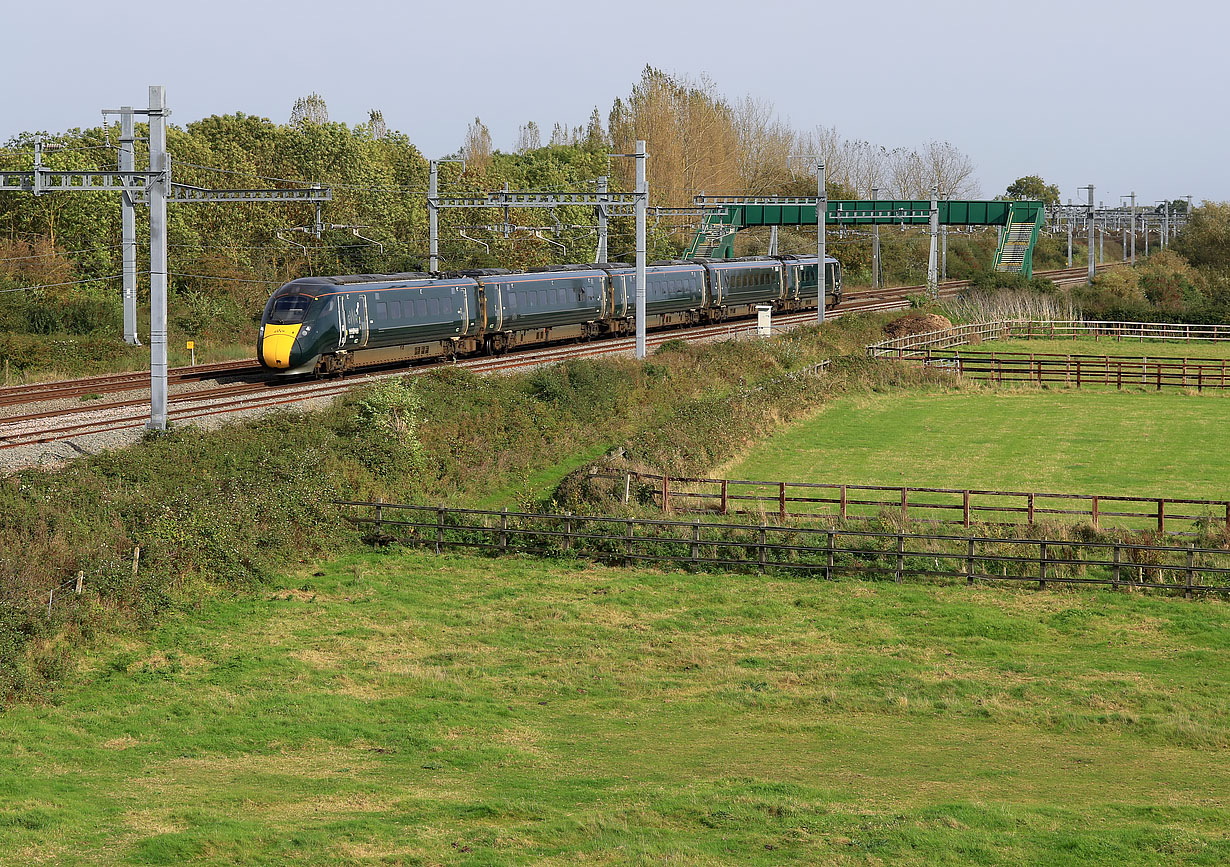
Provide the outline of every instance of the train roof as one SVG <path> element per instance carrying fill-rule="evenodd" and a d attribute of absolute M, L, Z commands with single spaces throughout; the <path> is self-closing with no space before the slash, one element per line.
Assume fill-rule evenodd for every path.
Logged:
<path fill-rule="evenodd" d="M 398 272 L 400 273 L 376 274 L 361 274 L 326 276 L 312 276 L 296 278 L 287 282 L 304 283 L 321 283 L 333 285 L 346 285 L 366 283 L 404 281 L 419 279 L 432 279 L 434 275 L 424 272 Z"/>
<path fill-rule="evenodd" d="M 467 269 L 447 272 L 414 272 L 378 273 L 303 277 L 292 280 L 287 285 L 329 285 L 340 286 L 420 280 L 443 280 L 519 274 L 553 273 L 600 270 L 611 272 L 634 268 L 634 264 L 623 262 L 550 265 L 534 270 L 520 271 L 498 268 Z M 760 263 L 809 259 L 815 256 L 786 254 L 775 257 L 761 256 L 732 258 L 703 258 L 659 260 L 649 263 L 650 267 L 715 265 L 719 264 Z M 826 262 L 837 262 L 832 256 L 826 256 Z"/>

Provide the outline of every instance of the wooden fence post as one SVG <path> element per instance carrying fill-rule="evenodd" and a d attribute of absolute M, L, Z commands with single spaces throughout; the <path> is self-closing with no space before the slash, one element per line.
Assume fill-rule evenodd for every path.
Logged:
<path fill-rule="evenodd" d="M 963 524 L 965 528 L 969 528 L 971 523 L 970 512 L 970 491 L 966 489 L 963 493 Z"/>
<path fill-rule="evenodd" d="M 1190 600 L 1193 595 L 1194 563 L 1194 544 L 1189 544 L 1186 556 L 1186 575 L 1185 598 Z"/>
<path fill-rule="evenodd" d="M 669 494 L 669 479 L 668 475 L 664 473 L 662 477 L 661 499 L 662 505 L 662 510 L 664 514 L 669 514 L 670 509 Z"/>
<path fill-rule="evenodd" d="M 444 522 L 445 510 L 443 506 L 440 506 L 437 511 L 437 528 L 435 546 L 435 553 L 439 555 L 442 551 L 444 532 Z"/>
<path fill-rule="evenodd" d="M 758 566 L 760 571 L 763 572 L 766 566 L 767 555 L 766 548 L 766 525 L 762 522 L 759 526 L 758 541 Z"/>
<path fill-rule="evenodd" d="M 779 518 L 780 522 L 785 523 L 787 515 L 786 508 L 786 483 L 783 481 L 779 483 Z"/>
<path fill-rule="evenodd" d="M 84 571 L 79 571 L 76 576 L 75 589 L 75 594 L 79 596 L 83 593 Z"/>
<path fill-rule="evenodd" d="M 501 515 L 501 530 L 499 547 L 502 554 L 506 553 L 508 544 L 508 509 L 506 505 L 502 510 Z"/>
<path fill-rule="evenodd" d="M 721 515 L 728 515 L 728 480 L 724 478 L 721 482 Z"/>
<path fill-rule="evenodd" d="M 572 515 L 571 511 L 565 513 L 564 527 L 563 550 L 568 551 L 571 547 L 572 523 L 571 519 Z"/>
<path fill-rule="evenodd" d="M 691 559 L 694 564 L 699 560 L 700 536 L 701 531 L 699 519 L 696 519 L 693 526 L 691 550 Z"/>
<path fill-rule="evenodd" d="M 825 578 L 831 580 L 835 561 L 834 557 L 835 537 L 835 531 L 829 529 L 826 533 L 826 571 Z"/>
<path fill-rule="evenodd" d="M 631 473 L 625 473 L 625 488 L 623 498 L 623 504 L 628 506 L 630 499 L 630 487 Z"/>
<path fill-rule="evenodd" d="M 975 539 L 971 536 L 968 540 L 966 563 L 966 569 L 967 585 L 973 585 L 975 580 Z"/>
<path fill-rule="evenodd" d="M 1092 498 L 1091 514 L 1092 516 L 1092 525 L 1095 530 L 1099 528 L 1100 515 L 1099 512 L 1099 497 L 1095 494 Z"/>
<path fill-rule="evenodd" d="M 901 510 L 903 526 L 908 522 L 908 488 L 903 487 L 901 491 Z"/>
<path fill-rule="evenodd" d="M 1034 518 L 1035 496 L 1032 492 L 1027 495 L 1027 522 L 1031 527 L 1034 523 Z"/>
<path fill-rule="evenodd" d="M 383 509 L 383 500 L 381 496 L 378 500 L 375 506 L 375 513 L 376 531 L 377 535 L 382 535 Z"/>
<path fill-rule="evenodd" d="M 839 516 L 840 520 L 844 522 L 847 518 L 847 486 L 843 484 L 840 487 L 840 505 Z"/>
<path fill-rule="evenodd" d="M 1157 529 L 1160 534 L 1165 534 L 1165 500 L 1160 498 L 1159 497 L 1157 508 Z"/>
<path fill-rule="evenodd" d="M 47 609 L 47 614 L 49 618 L 52 613 L 52 607 L 54 596 L 54 588 L 49 591 L 49 597 Z"/>
<path fill-rule="evenodd" d="M 626 523 L 625 548 L 625 565 L 631 565 L 632 561 L 632 553 L 634 541 L 634 522 L 630 518 Z"/>
<path fill-rule="evenodd" d="M 138 573 L 141 548 L 140 546 L 134 547 L 132 566 L 132 574 L 135 578 Z M 1230 519 L 1228 519 L 1228 524 L 1230 524 Z"/>
<path fill-rule="evenodd" d="M 902 583 L 904 568 L 904 533 L 900 532 L 897 535 L 897 556 L 896 583 Z"/>
<path fill-rule="evenodd" d="M 1121 582 L 1120 574 L 1121 568 L 1121 549 L 1119 543 L 1113 544 L 1113 558 L 1112 581 L 1112 585 L 1114 589 L 1118 590 Z"/>
<path fill-rule="evenodd" d="M 1047 547 L 1046 542 L 1041 542 L 1039 560 L 1040 567 L 1039 578 L 1039 590 L 1045 589 L 1046 585 Z"/>

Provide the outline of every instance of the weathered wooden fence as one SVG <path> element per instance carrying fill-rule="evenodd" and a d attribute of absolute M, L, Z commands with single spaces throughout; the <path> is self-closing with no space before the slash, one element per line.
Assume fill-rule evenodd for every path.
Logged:
<path fill-rule="evenodd" d="M 1155 389 L 1174 388 L 1194 389 L 1199 392 L 1230 387 L 1230 362 L 1224 359 L 1093 356 L 1081 355 L 1068 356 L 1019 353 L 964 351 L 959 353 L 942 349 L 924 351 L 907 359 L 945 368 L 960 376 L 1003 384 L 1058 384 L 1078 387 L 1102 386 Z"/>
<path fill-rule="evenodd" d="M 520 553 L 575 556 L 622 564 L 642 562 L 667 563 L 695 568 L 715 567 L 765 571 L 795 571 L 831 578 L 840 574 L 888 576 L 901 583 L 905 578 L 958 578 L 972 584 L 979 581 L 1047 584 L 1098 585 L 1166 590 L 1185 594 L 1230 592 L 1230 550 L 1126 543 L 990 537 L 729 523 L 515 512 L 367 502 L 337 502 L 354 524 L 370 528 L 368 539 L 379 544 L 394 541 L 431 547 L 438 553 L 454 548 L 476 549 L 499 554 Z"/>
<path fill-rule="evenodd" d="M 774 516 L 780 521 L 802 518 L 841 521 L 881 519 L 887 515 L 907 523 L 1010 526 L 1019 524 L 1032 525 L 1049 520 L 1088 520 L 1095 529 L 1156 529 L 1158 533 L 1187 534 L 1230 527 L 1230 499 L 1223 500 L 916 487 L 681 477 L 635 472 L 612 474 L 593 470 L 590 479 L 610 481 L 616 493 L 622 487 L 625 502 L 650 500 L 667 512 L 728 515 L 745 513 Z"/>
<path fill-rule="evenodd" d="M 866 347 L 868 356 L 910 358 L 922 351 L 1004 339 L 1063 339 L 1088 338 L 1119 341 L 1218 342 L 1230 341 L 1230 325 L 1204 325 L 1181 323 L 1158 323 L 1103 321 L 1059 321 L 1000 320 L 990 322 L 959 325 L 950 328 L 910 335 L 879 342 Z"/>

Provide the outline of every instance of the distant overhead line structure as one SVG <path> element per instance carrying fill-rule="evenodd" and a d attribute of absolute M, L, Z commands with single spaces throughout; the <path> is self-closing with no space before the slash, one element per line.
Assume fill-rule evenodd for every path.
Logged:
<path fill-rule="evenodd" d="M 139 345 L 136 332 L 136 265 L 135 204 L 142 203 L 150 206 L 151 388 L 150 430 L 166 430 L 167 417 L 167 203 L 270 202 L 321 202 L 333 199 L 329 189 L 251 189 L 213 190 L 171 182 L 171 162 L 166 146 L 166 118 L 171 114 L 166 105 L 164 86 L 149 86 L 149 108 L 103 109 L 104 116 L 118 114 L 122 122 L 118 170 L 68 170 L 48 168 L 41 163 L 45 150 L 41 141 L 35 143 L 34 166 L 29 170 L 0 172 L 0 192 L 27 192 L 36 195 L 63 192 L 121 192 L 124 320 L 124 338 L 130 344 Z M 135 170 L 135 116 L 142 113 L 149 118 L 149 169 L 144 171 Z"/>
<path fill-rule="evenodd" d="M 1032 275 L 1032 252 L 1046 217 L 1043 203 L 1035 201 L 961 200 L 940 200 L 936 194 L 929 200 L 827 200 L 824 223 L 840 225 L 928 225 L 931 229 L 931 244 L 934 249 L 938 237 L 936 227 L 943 225 L 992 225 L 1004 227 L 996 254 L 995 269 Z M 693 204 L 708 208 L 723 208 L 725 213 L 712 212 L 707 215 L 686 255 L 732 258 L 735 233 L 743 229 L 765 226 L 816 226 L 816 196 L 769 196 L 697 195 Z M 939 277 L 929 272 L 929 284 L 934 285 Z"/>

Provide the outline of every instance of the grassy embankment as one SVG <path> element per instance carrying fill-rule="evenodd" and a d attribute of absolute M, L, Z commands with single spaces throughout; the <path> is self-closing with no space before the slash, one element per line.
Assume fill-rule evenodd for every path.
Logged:
<path fill-rule="evenodd" d="M 499 863 L 725 863 L 1216 864 L 1230 859 L 1228 712 L 1230 620 L 1226 603 L 1104 593 L 1067 593 L 609 569 L 582 564 L 397 552 L 350 557 L 290 574 L 258 596 L 213 599 L 146 634 L 95 648 L 82 663 L 82 684 L 51 705 L 8 710 L 0 740 L 0 863 Z"/>

